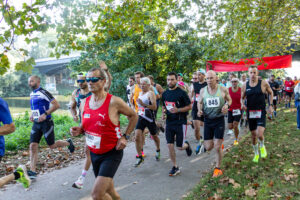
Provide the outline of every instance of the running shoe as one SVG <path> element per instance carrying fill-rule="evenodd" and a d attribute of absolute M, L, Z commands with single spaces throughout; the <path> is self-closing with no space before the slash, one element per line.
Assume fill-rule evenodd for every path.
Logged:
<path fill-rule="evenodd" d="M 33 171 L 29 170 L 28 169 L 27 174 L 31 180 L 34 179 L 38 178 L 37 177 L 37 173 Z"/>
<path fill-rule="evenodd" d="M 217 168 L 215 168 L 213 174 L 213 178 L 219 177 L 219 176 L 223 175 L 223 173 L 221 169 Z"/>
<path fill-rule="evenodd" d="M 69 142 L 70 146 L 69 144 L 68 148 L 71 154 L 72 153 L 75 151 L 75 147 L 71 138 L 69 138 L 68 137 L 67 142 Z"/>
<path fill-rule="evenodd" d="M 186 149 L 187 156 L 191 156 L 192 154 L 192 150 L 188 141 L 185 141 L 185 142 L 188 146 Z"/>
<path fill-rule="evenodd" d="M 173 166 L 169 173 L 169 176 L 175 176 L 179 174 L 180 172 L 180 171 L 179 167 L 177 167 Z"/>
<path fill-rule="evenodd" d="M 222 150 L 224 150 L 224 144 L 222 144 Z"/>
<path fill-rule="evenodd" d="M 234 140 L 234 145 L 238 145 L 239 144 L 237 140 Z"/>
<path fill-rule="evenodd" d="M 156 161 L 159 161 L 161 156 L 160 152 L 156 152 L 156 156 L 155 154 Z"/>
<path fill-rule="evenodd" d="M 76 182 L 73 183 L 72 187 L 79 189 L 82 189 L 83 187 L 84 181 L 84 177 L 81 175 Z"/>
<path fill-rule="evenodd" d="M 252 161 L 256 163 L 258 163 L 259 159 L 259 155 L 255 155 Z"/>
<path fill-rule="evenodd" d="M 231 129 L 229 129 L 227 133 L 227 135 L 233 135 L 233 130 Z"/>
<path fill-rule="evenodd" d="M 159 127 L 159 128 L 162 133 L 166 132 L 165 131 L 164 127 L 162 126 Z"/>
<path fill-rule="evenodd" d="M 22 183 L 22 184 L 24 188 L 28 188 L 30 186 L 31 182 L 30 178 L 29 178 L 27 173 L 26 166 L 22 165 L 18 165 L 20 166 L 14 171 L 17 172 L 20 176 L 16 181 L 20 183 Z"/>
<path fill-rule="evenodd" d="M 267 152 L 265 146 L 264 146 L 260 148 L 261 157 L 264 158 L 268 157 L 267 156 Z"/>
<path fill-rule="evenodd" d="M 136 162 L 134 166 L 137 167 L 138 167 L 144 162 L 144 158 L 142 157 L 137 157 L 136 160 Z"/>
<path fill-rule="evenodd" d="M 278 112 L 274 111 L 274 117 L 277 117 L 277 113 Z"/>
<path fill-rule="evenodd" d="M 198 144 L 195 151 L 196 155 L 201 154 L 201 150 L 200 152 L 202 145 L 200 144 Z"/>

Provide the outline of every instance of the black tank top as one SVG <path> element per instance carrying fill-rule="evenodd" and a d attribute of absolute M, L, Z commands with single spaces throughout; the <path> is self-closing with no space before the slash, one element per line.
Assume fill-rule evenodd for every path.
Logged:
<path fill-rule="evenodd" d="M 193 85 L 194 90 L 195 94 L 195 96 L 194 99 L 198 93 L 199 94 L 201 89 L 207 86 L 207 82 L 202 83 L 202 84 L 199 82 L 194 82 Z M 195 98 L 194 100 L 196 100 Z"/>
<path fill-rule="evenodd" d="M 250 81 L 247 81 L 246 86 L 246 90 L 247 106 L 248 110 L 265 110 L 266 103 L 265 102 L 265 96 L 261 89 L 261 80 L 258 80 L 258 84 L 254 87 L 250 87 L 249 82 Z"/>

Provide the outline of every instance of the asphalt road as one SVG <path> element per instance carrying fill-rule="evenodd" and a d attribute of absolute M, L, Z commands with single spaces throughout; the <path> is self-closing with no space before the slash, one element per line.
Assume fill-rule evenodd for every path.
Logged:
<path fill-rule="evenodd" d="M 181 174 L 175 177 L 169 177 L 168 173 L 172 166 L 168 153 L 166 142 L 164 134 L 160 134 L 161 144 L 161 161 L 155 161 L 155 149 L 154 142 L 147 137 L 144 151 L 146 155 L 144 163 L 138 168 L 133 167 L 135 160 L 136 151 L 134 143 L 129 143 L 125 151 L 122 162 L 114 178 L 115 186 L 120 195 L 122 200 L 176 200 L 181 199 L 186 194 L 199 182 L 205 171 L 209 170 L 213 167 L 215 159 L 215 152 L 205 153 L 197 156 L 194 154 L 188 158 L 185 151 L 176 151 L 178 164 L 181 169 Z M 39 175 L 36 181 L 32 183 L 30 189 L 26 190 L 19 184 L 9 185 L 0 190 L 0 200 L 73 200 L 90 199 L 91 190 L 95 179 L 90 168 L 86 178 L 84 188 L 80 190 L 71 187 L 73 183 L 81 173 L 83 162 L 82 160 L 66 168 L 53 171 L 47 174 Z M 193 130 L 189 127 L 187 137 L 194 150 L 196 146 Z M 225 149 L 230 147 L 233 143 L 234 137 L 225 134 Z M 240 134 L 246 134 L 242 130 Z"/>

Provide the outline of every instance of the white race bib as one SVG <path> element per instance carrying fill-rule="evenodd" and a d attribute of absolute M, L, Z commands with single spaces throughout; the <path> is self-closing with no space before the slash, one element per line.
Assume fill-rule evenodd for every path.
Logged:
<path fill-rule="evenodd" d="M 199 101 L 199 95 L 201 94 L 196 94 L 196 101 Z"/>
<path fill-rule="evenodd" d="M 277 96 L 273 96 L 273 100 L 277 100 Z"/>
<path fill-rule="evenodd" d="M 233 109 L 232 112 L 233 117 L 234 116 L 241 115 L 241 113 L 240 109 Z"/>
<path fill-rule="evenodd" d="M 286 87 L 286 90 L 291 90 L 291 88 L 290 87 Z"/>
<path fill-rule="evenodd" d="M 94 149 L 100 149 L 101 137 L 102 136 L 94 136 L 87 133 L 86 134 L 86 144 L 90 147 Z"/>
<path fill-rule="evenodd" d="M 32 116 L 34 120 L 38 120 L 40 116 L 40 114 L 39 110 L 32 110 Z"/>
<path fill-rule="evenodd" d="M 249 118 L 253 119 L 254 118 L 261 118 L 261 112 L 262 114 L 261 110 L 250 110 L 249 113 Z"/>
<path fill-rule="evenodd" d="M 218 97 L 215 97 L 211 98 L 207 98 L 206 100 L 206 104 L 208 108 L 210 108 L 219 107 L 220 105 L 220 98 Z"/>
<path fill-rule="evenodd" d="M 145 108 L 143 107 L 138 107 L 138 115 L 143 116 L 145 116 Z"/>
<path fill-rule="evenodd" d="M 175 108 L 175 102 L 166 102 L 168 101 L 165 102 L 166 108 L 168 110 L 172 110 L 170 109 Z"/>

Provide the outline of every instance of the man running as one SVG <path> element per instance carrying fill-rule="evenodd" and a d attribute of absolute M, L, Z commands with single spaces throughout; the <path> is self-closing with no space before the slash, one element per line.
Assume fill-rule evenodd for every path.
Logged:
<path fill-rule="evenodd" d="M 277 82 L 279 86 L 278 97 L 278 103 L 281 104 L 283 97 L 283 88 L 284 90 L 283 82 L 280 77 L 277 77 L 277 81 L 275 82 Z"/>
<path fill-rule="evenodd" d="M 201 89 L 198 103 L 198 117 L 204 115 L 204 145 L 206 150 L 209 151 L 214 148 L 217 154 L 216 161 L 216 166 L 213 173 L 213 177 L 217 177 L 222 175 L 223 173 L 220 168 L 222 160 L 222 144 L 224 136 L 225 124 L 224 115 L 227 114 L 229 106 L 231 105 L 232 101 L 228 92 L 228 89 L 224 87 L 217 84 L 216 79 L 217 81 L 217 74 L 211 70 L 206 73 L 207 86 Z"/>
<path fill-rule="evenodd" d="M 273 75 L 271 75 L 269 80 L 269 84 L 273 92 L 273 99 L 269 99 L 269 104 L 273 104 L 274 108 L 274 112 L 273 113 L 275 118 L 277 115 L 277 111 L 276 113 L 277 107 L 278 96 L 278 92 L 280 89 L 279 85 L 275 80 L 275 76 Z M 272 116 L 272 113 L 270 113 L 270 116 Z"/>
<path fill-rule="evenodd" d="M 123 150 L 126 146 L 129 135 L 132 132 L 137 121 L 137 115 L 122 99 L 105 92 L 104 87 L 106 83 L 106 79 L 104 71 L 98 68 L 93 68 L 88 73 L 86 79 L 89 89 L 92 93 L 92 95 L 81 102 L 82 117 L 82 122 L 80 127 L 73 127 L 69 130 L 74 137 L 80 134 L 86 134 L 86 142 L 90 150 L 92 164 L 94 173 L 96 178 L 92 192 L 92 199 L 112 199 L 119 200 L 120 198 L 119 194 L 115 191 L 114 187 L 113 178 L 118 168 L 123 156 Z M 120 114 L 127 116 L 129 120 L 128 126 L 124 134 L 121 134 L 120 127 Z"/>
<path fill-rule="evenodd" d="M 292 81 L 290 77 L 287 77 L 285 83 L 285 108 L 289 108 L 291 107 L 290 105 L 293 94 L 293 90 L 295 83 L 294 85 L 294 81 Z"/>
<path fill-rule="evenodd" d="M 186 140 L 187 124 L 186 126 L 187 121 L 187 117 L 188 111 L 192 109 L 192 106 L 189 98 L 186 92 L 181 89 L 177 86 L 177 74 L 174 72 L 169 72 L 167 76 L 167 80 L 168 88 L 162 95 L 163 106 L 163 110 L 162 119 L 165 120 L 165 114 L 167 115 L 166 122 L 166 131 L 165 133 L 169 151 L 169 155 L 172 162 L 173 166 L 169 173 L 169 176 L 175 176 L 181 172 L 177 164 L 176 159 L 176 155 L 174 145 L 175 137 L 176 139 L 176 145 L 179 150 L 186 150 L 187 155 L 191 157 L 192 151 L 190 145 Z"/>
<path fill-rule="evenodd" d="M 191 96 L 193 99 L 192 115 L 194 128 L 195 133 L 195 137 L 197 141 L 196 154 L 197 155 L 203 152 L 204 152 L 204 146 L 202 145 L 203 141 L 200 131 L 200 126 L 203 126 L 204 118 L 204 116 L 198 117 L 198 112 L 197 103 L 199 98 L 200 90 L 208 85 L 207 84 L 205 81 L 205 72 L 203 69 L 199 69 L 201 70 L 197 71 L 197 78 L 199 81 L 193 83 L 193 88 L 191 94 Z"/>
<path fill-rule="evenodd" d="M 128 81 L 128 85 L 126 87 L 126 91 L 127 103 L 130 107 L 131 106 L 130 99 L 130 94 L 131 88 L 134 84 L 135 83 L 134 78 L 133 76 L 130 76 Z"/>
<path fill-rule="evenodd" d="M 158 162 L 160 159 L 160 140 L 157 134 L 158 131 L 156 126 L 155 119 L 156 101 L 156 97 L 154 93 L 155 92 L 150 91 L 151 83 L 149 77 L 145 77 L 141 79 L 141 83 L 142 93 L 141 91 L 137 100 L 138 106 L 138 115 L 139 117 L 137 125 L 136 124 L 135 137 L 136 141 L 135 141 L 138 157 L 136 157 L 136 161 L 135 166 L 136 167 L 140 166 L 143 163 L 144 159 L 142 155 L 143 143 L 144 143 L 142 135 L 144 130 L 146 127 L 149 129 L 150 133 L 151 134 L 156 146 L 156 153 L 155 157 Z"/>
<path fill-rule="evenodd" d="M 81 111 L 79 110 L 81 103 L 82 100 L 88 97 L 92 94 L 88 89 L 87 85 L 86 80 L 85 74 L 81 73 L 80 72 L 77 76 L 77 83 L 79 87 L 80 88 L 73 91 L 71 100 L 70 105 L 70 111 L 72 115 L 75 122 L 79 121 L 81 124 Z M 84 167 L 81 174 L 78 179 L 72 186 L 72 187 L 80 189 L 83 187 L 84 182 L 87 172 L 88 171 L 91 164 L 90 153 L 88 148 L 86 144 L 85 146 L 85 156 Z M 78 115 L 77 112 L 77 108 L 78 110 Z"/>
<path fill-rule="evenodd" d="M 232 100 L 232 103 L 228 111 L 228 127 L 229 129 L 233 129 L 234 131 L 235 136 L 234 145 L 238 145 L 239 128 L 239 124 L 241 117 L 241 89 L 238 85 L 239 83 L 239 79 L 235 78 L 234 77 L 231 81 L 232 83 L 232 87 L 229 88 L 229 94 Z"/>
<path fill-rule="evenodd" d="M 28 80 L 29 87 L 33 90 L 30 95 L 30 100 L 32 113 L 30 119 L 33 123 L 32 130 L 30 136 L 30 169 L 28 172 L 29 177 L 34 179 L 37 175 L 36 170 L 36 165 L 38 158 L 38 146 L 43 134 L 48 145 L 51 149 L 68 146 L 69 151 L 72 153 L 74 152 L 75 148 L 71 139 L 70 138 L 66 141 L 59 140 L 55 142 L 54 125 L 51 115 L 53 112 L 57 110 L 60 106 L 54 97 L 46 90 L 40 87 L 40 78 L 37 76 L 31 76 Z"/>
<path fill-rule="evenodd" d="M 243 104 L 244 109 L 247 109 L 247 114 L 249 122 L 249 128 L 251 132 L 252 136 L 252 142 L 255 155 L 254 154 L 253 162 L 259 162 L 259 150 L 257 140 L 258 137 L 260 149 L 260 154 L 262 158 L 267 158 L 267 152 L 264 143 L 264 134 L 266 122 L 266 110 L 265 95 L 267 92 L 272 100 L 273 98 L 273 93 L 271 88 L 269 84 L 264 80 L 258 80 L 258 71 L 257 66 L 250 66 L 248 71 L 249 79 L 246 84 L 243 85 L 242 90 L 242 97 L 243 99 L 247 98 L 246 108 Z M 269 109 L 269 113 L 273 113 L 273 104 L 270 104 Z"/>
<path fill-rule="evenodd" d="M 242 111 L 241 115 L 241 119 L 240 126 L 242 126 L 245 121 L 245 127 L 249 126 L 248 125 L 248 121 L 246 113 L 246 112 L 242 107 L 241 113 Z M 241 88 L 245 83 L 246 85 L 247 80 L 247 76 L 245 73 L 241 75 L 240 86 Z M 244 103 L 246 103 L 245 101 Z"/>

